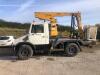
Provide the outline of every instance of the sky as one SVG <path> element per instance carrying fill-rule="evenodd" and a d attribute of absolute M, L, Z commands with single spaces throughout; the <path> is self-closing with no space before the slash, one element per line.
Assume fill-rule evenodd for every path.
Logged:
<path fill-rule="evenodd" d="M 34 12 L 42 11 L 47 12 L 76 12 L 80 11 L 82 16 L 82 23 L 85 25 L 93 25 L 99 23 L 100 23 L 100 1 L 98 0 L 0 0 L 0 19 L 7 20 L 5 21 L 19 22 L 24 23 L 29 22 L 29 23 L 33 21 L 33 20 L 37 20 L 34 16 Z M 57 20 L 59 24 L 65 24 L 65 25 L 70 23 L 70 17 L 57 17 Z"/>

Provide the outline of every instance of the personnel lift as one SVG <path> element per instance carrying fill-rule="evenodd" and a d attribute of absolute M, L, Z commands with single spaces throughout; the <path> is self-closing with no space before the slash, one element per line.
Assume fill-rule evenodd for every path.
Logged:
<path fill-rule="evenodd" d="M 73 37 L 75 34 L 74 34 L 74 31 L 75 31 L 75 26 L 77 26 L 78 27 L 78 33 L 79 33 L 79 36 L 81 39 L 83 39 L 83 27 L 81 22 L 81 15 L 80 12 L 77 12 L 77 13 L 68 13 L 68 12 L 35 12 L 35 17 L 41 20 L 45 20 L 45 21 L 47 20 L 50 21 L 51 27 L 50 29 L 51 32 L 50 33 L 51 36 L 57 36 L 58 35 L 58 30 L 57 30 L 57 20 L 56 20 L 56 17 L 71 16 L 71 37 Z M 76 25 L 77 24 L 77 25 Z"/>
<path fill-rule="evenodd" d="M 35 17 L 40 19 L 42 20 L 46 20 L 50 21 L 51 25 L 50 30 L 51 30 L 50 32 L 49 30 L 49 24 L 46 22 L 42 23 L 44 24 L 40 24 L 32 23 L 30 26 L 30 28 L 28 34 L 19 38 L 20 39 L 17 39 L 21 41 L 16 42 L 14 46 L 14 48 L 15 52 L 19 59 L 27 59 L 31 57 L 36 53 L 38 52 L 47 53 L 52 53 L 50 52 L 57 50 L 55 51 L 59 51 L 62 50 L 64 54 L 65 55 L 71 57 L 77 55 L 78 52 L 81 51 L 81 46 L 87 46 L 91 43 L 89 42 L 87 42 L 82 39 L 83 37 L 83 31 L 81 21 L 81 16 L 79 12 L 77 13 L 60 12 L 59 12 L 35 12 Z M 50 38 L 50 36 L 51 35 L 52 36 L 57 36 L 58 34 L 57 25 L 57 21 L 55 17 L 56 17 L 60 16 L 58 17 L 66 16 L 70 16 L 72 17 L 71 22 L 71 29 L 72 27 L 71 31 L 72 33 L 70 34 L 74 34 L 74 30 L 75 30 L 74 28 L 76 23 L 74 22 L 77 22 L 77 26 L 79 31 L 79 34 L 81 39 L 74 39 L 59 37 L 61 38 L 53 38 L 55 39 Z M 50 33 L 51 34 L 49 35 L 49 31 Z"/>

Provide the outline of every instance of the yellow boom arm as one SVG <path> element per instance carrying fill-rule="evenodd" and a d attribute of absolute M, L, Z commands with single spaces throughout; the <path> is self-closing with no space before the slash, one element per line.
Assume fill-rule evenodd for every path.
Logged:
<path fill-rule="evenodd" d="M 57 36 L 58 34 L 57 27 L 56 23 L 57 25 L 57 22 L 55 18 L 55 17 L 60 16 L 58 17 L 66 16 L 70 16 L 74 15 L 76 17 L 77 23 L 79 25 L 77 25 L 81 35 L 83 36 L 82 33 L 83 35 L 83 31 L 81 21 L 81 16 L 79 12 L 78 13 L 74 13 L 62 12 L 35 12 L 35 17 L 41 19 L 42 20 L 46 20 L 50 21 L 51 25 L 51 36 Z"/>

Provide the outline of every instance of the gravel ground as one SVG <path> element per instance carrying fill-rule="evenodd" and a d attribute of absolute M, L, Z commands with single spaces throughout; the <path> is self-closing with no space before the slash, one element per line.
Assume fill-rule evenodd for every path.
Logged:
<path fill-rule="evenodd" d="M 83 49 L 83 52 L 80 52 L 77 56 L 73 57 L 64 57 L 66 56 L 52 54 L 51 56 L 45 56 L 41 55 L 39 56 L 35 56 L 31 58 L 28 60 L 20 61 L 22 60 L 16 60 L 16 57 L 10 56 L 6 56 L 0 57 L 0 75 L 100 75 L 100 45 L 96 46 L 95 47 L 90 49 L 86 48 Z"/>

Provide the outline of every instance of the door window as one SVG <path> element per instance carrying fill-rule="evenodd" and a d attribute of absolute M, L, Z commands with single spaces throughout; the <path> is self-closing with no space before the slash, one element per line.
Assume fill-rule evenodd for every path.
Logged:
<path fill-rule="evenodd" d="M 44 33 L 44 29 L 43 25 L 32 25 L 32 28 L 31 33 Z"/>

